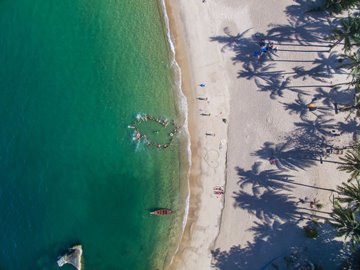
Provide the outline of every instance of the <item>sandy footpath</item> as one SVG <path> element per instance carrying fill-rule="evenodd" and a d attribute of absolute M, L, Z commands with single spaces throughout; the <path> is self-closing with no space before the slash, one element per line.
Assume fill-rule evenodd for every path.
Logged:
<path fill-rule="evenodd" d="M 345 151 L 339 151 L 352 140 L 357 123 L 343 113 L 335 114 L 334 103 L 348 103 L 352 93 L 331 86 L 345 81 L 347 76 L 334 68 L 339 62 L 335 51 L 328 53 L 328 44 L 324 39 L 329 28 L 329 22 L 319 14 L 313 17 L 304 13 L 308 7 L 303 6 L 302 1 L 280 0 L 267 0 L 265 6 L 261 0 L 192 0 L 185 1 L 174 0 L 166 2 L 178 60 L 182 70 L 183 86 L 189 105 L 189 125 L 192 148 L 192 168 L 190 178 L 190 209 L 188 221 L 179 249 L 171 264 L 170 269 L 263 269 L 270 262 L 278 263 L 279 258 L 289 254 L 295 247 L 312 259 L 318 257 L 326 269 L 333 269 L 341 246 L 340 242 L 333 240 L 331 228 L 321 223 L 329 217 L 331 204 L 329 199 L 335 194 L 332 190 L 347 177 L 336 170 L 338 158 Z M 252 54 L 260 50 L 259 41 L 262 35 L 275 43 L 279 51 L 270 55 L 263 55 L 259 62 Z M 319 237 L 315 240 L 305 237 L 302 227 L 311 219 L 319 221 Z M 212 190 L 216 186 L 224 186 L 225 196 L 216 196 Z M 313 102 L 317 109 L 311 113 L 307 106 Z"/>

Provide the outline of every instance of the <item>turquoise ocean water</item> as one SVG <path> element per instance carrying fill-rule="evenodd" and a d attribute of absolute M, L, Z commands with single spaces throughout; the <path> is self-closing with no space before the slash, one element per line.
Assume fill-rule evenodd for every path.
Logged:
<path fill-rule="evenodd" d="M 181 164 L 181 131 L 172 146 L 165 150 L 148 148 L 131 140 L 132 130 L 128 128 L 138 112 L 167 117 L 181 124 L 173 73 L 171 69 L 171 53 L 166 37 L 160 3 L 154 0 L 0 0 L 0 121 L 0 270 L 57 269 L 56 257 L 70 245 L 79 243 L 83 244 L 85 269 L 109 270 L 124 269 L 162 269 L 165 260 L 169 260 L 168 247 L 171 242 L 177 239 L 181 224 L 180 175 L 184 168 Z M 168 207 L 177 210 L 176 215 L 161 218 L 150 216 L 148 211 L 157 207 Z"/>

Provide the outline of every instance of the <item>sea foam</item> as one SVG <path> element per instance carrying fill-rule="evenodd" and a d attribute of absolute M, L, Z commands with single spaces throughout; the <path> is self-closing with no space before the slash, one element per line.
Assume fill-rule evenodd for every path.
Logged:
<path fill-rule="evenodd" d="M 191 144 L 189 131 L 188 124 L 188 105 L 187 100 L 182 88 L 182 78 L 181 69 L 176 60 L 176 52 L 173 40 L 172 40 L 170 28 L 169 19 L 166 9 L 166 5 L 165 0 L 162 0 L 161 3 L 165 22 L 167 38 L 172 52 L 172 56 L 171 67 L 173 69 L 176 76 L 176 82 L 175 80 L 176 85 L 178 98 L 179 98 L 181 111 L 184 118 L 184 123 L 182 128 L 186 134 L 187 142 L 187 150 L 188 170 L 186 175 L 187 179 L 187 193 L 185 203 L 185 208 L 184 215 L 182 223 L 182 231 L 180 236 L 180 240 L 174 254 L 176 254 L 179 248 L 180 242 L 183 236 L 188 217 L 189 212 L 190 190 L 189 179 L 191 164 Z M 173 260 L 174 255 L 171 259 L 170 264 Z"/>

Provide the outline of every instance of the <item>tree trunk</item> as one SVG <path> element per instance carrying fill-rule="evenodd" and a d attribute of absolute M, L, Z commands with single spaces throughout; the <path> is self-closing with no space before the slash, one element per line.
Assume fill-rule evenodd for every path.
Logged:
<path fill-rule="evenodd" d="M 330 45 L 330 48 L 328 52 L 331 52 L 332 49 L 339 44 L 342 40 L 343 39 L 340 39 L 338 40 L 333 44 Z"/>

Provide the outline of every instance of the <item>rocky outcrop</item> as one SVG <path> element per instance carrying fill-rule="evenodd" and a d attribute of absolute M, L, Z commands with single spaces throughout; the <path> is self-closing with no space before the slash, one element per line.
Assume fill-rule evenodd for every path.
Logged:
<path fill-rule="evenodd" d="M 63 255 L 63 256 L 58 259 L 57 263 L 59 267 L 61 267 L 66 264 L 70 264 L 74 266 L 77 270 L 81 270 L 82 268 L 82 247 L 81 245 L 77 245 L 72 247 Z"/>

